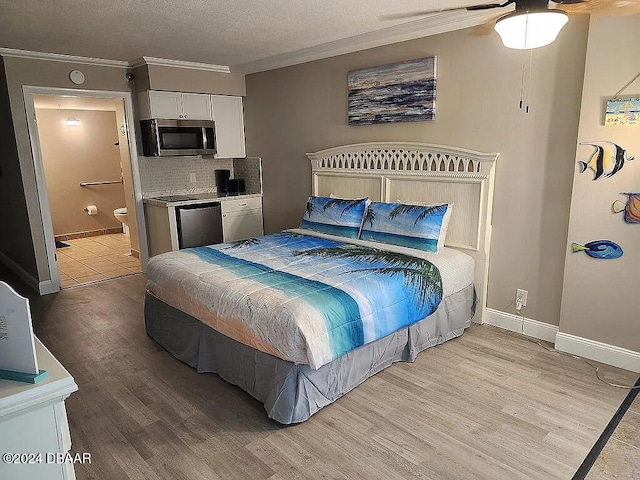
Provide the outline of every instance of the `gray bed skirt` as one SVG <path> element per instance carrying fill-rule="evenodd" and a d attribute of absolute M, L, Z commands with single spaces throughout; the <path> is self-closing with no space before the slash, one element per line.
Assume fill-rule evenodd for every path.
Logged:
<path fill-rule="evenodd" d="M 175 357 L 196 369 L 200 373 L 211 372 L 217 374 L 228 382 L 238 386 L 263 403 L 269 417 L 283 424 L 299 423 L 306 420 L 320 409 L 336 400 L 373 375 L 398 361 L 413 362 L 419 352 L 461 335 L 469 325 L 475 309 L 475 297 L 473 285 L 444 299 L 436 311 L 427 318 L 376 341 L 362 346 L 315 370 L 304 364 L 295 364 L 254 349 L 221 334 L 199 320 L 166 304 L 150 293 L 146 293 L 144 315 L 147 334 Z"/>

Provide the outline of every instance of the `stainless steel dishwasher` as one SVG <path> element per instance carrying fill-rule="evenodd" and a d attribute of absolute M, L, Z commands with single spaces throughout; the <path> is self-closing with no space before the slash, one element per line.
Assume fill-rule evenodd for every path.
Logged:
<path fill-rule="evenodd" d="M 219 202 L 214 203 L 196 204 L 180 206 L 176 207 L 176 215 L 179 249 L 223 243 L 223 236 L 221 206 Z"/>

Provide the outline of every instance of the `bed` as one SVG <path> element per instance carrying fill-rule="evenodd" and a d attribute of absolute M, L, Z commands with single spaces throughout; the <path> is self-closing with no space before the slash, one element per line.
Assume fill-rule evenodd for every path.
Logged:
<path fill-rule="evenodd" d="M 340 209 L 339 217 L 370 215 L 368 237 L 364 221 L 349 231 L 319 228 L 317 222 L 302 222 L 301 228 L 232 243 L 171 252 L 152 258 L 147 267 L 148 282 L 145 303 L 145 323 L 148 334 L 174 356 L 201 372 L 213 372 L 262 401 L 269 417 L 283 424 L 302 422 L 384 368 L 398 361 L 412 362 L 421 351 L 461 335 L 472 320 L 481 323 L 485 305 L 494 163 L 498 156 L 450 147 L 411 143 L 380 143 L 343 146 L 311 154 L 312 192 L 305 214 L 310 217 L 314 201 L 318 212 L 329 206 Z M 399 221 L 394 215 L 432 215 L 433 222 L 448 222 L 445 236 L 429 238 L 430 244 L 398 242 L 395 229 L 392 241 L 382 240 L 373 222 L 391 208 L 394 225 Z"/>

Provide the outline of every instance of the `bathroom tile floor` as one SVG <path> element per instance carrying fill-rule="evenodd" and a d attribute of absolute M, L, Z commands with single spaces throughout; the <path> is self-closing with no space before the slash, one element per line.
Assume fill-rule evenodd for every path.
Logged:
<path fill-rule="evenodd" d="M 122 233 L 116 233 L 75 239 L 64 241 L 70 247 L 56 248 L 61 287 L 64 288 L 104 280 L 142 272 L 139 258 L 130 256 L 130 239 Z"/>

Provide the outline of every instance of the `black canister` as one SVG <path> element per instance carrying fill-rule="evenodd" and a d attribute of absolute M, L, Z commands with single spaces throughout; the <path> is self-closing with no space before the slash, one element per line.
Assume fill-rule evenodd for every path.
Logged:
<path fill-rule="evenodd" d="M 230 170 L 219 169 L 221 170 L 215 170 L 215 176 L 217 191 L 220 193 L 229 193 L 229 188 Z"/>

